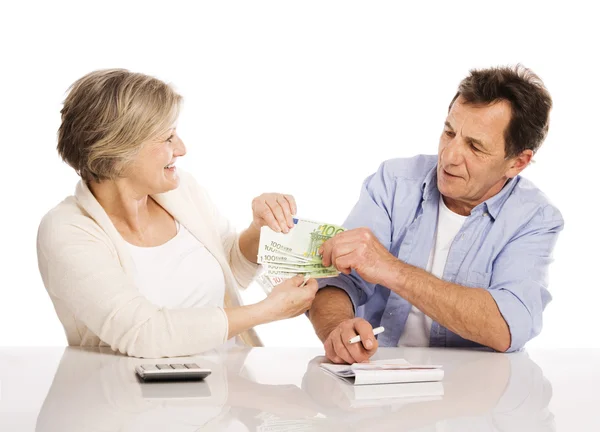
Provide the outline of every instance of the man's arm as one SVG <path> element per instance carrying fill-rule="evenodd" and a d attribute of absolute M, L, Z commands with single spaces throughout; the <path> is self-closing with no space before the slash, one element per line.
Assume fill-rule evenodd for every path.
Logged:
<path fill-rule="evenodd" d="M 464 338 L 492 348 L 497 351 L 504 352 L 511 346 L 511 338 L 508 326 L 491 294 L 483 288 L 471 288 L 444 281 L 421 269 L 402 262 L 398 260 L 390 273 L 391 277 L 385 286 L 405 299 L 441 325 Z"/>
<path fill-rule="evenodd" d="M 328 359 L 336 363 L 359 363 L 367 360 L 377 351 L 378 343 L 374 336 L 371 324 L 362 318 L 354 318 L 354 310 L 353 303 L 348 293 L 341 289 L 327 286 L 319 291 L 309 312 L 309 316 L 318 336 L 324 344 L 325 353 Z M 356 335 L 360 335 L 361 343 L 350 344 L 349 340 Z"/>
<path fill-rule="evenodd" d="M 323 265 L 334 265 L 343 273 L 348 274 L 354 269 L 364 280 L 385 286 L 405 299 L 434 320 L 462 337 L 479 343 L 500 351 L 506 351 L 511 345 L 510 331 L 491 294 L 484 289 L 468 288 L 441 280 L 427 272 L 398 260 L 386 249 L 368 229 L 360 228 L 341 233 L 323 245 Z"/>
<path fill-rule="evenodd" d="M 389 281 L 381 281 L 383 285 L 395 292 L 435 321 L 462 337 L 503 352 L 509 349 L 511 340 L 509 329 L 492 296 L 487 290 L 480 288 L 470 288 L 444 281 L 418 268 L 404 263 L 396 259 L 395 265 L 389 272 Z M 349 297 L 343 290 L 327 286 L 318 292 L 309 313 L 309 317 L 320 340 L 325 342 L 331 332 L 344 321 L 354 318 L 353 307 Z"/>
<path fill-rule="evenodd" d="M 510 331 L 492 296 L 485 289 L 469 288 L 441 280 L 427 272 L 398 260 L 386 249 L 368 229 L 361 228 L 341 233 L 323 245 L 323 265 L 328 266 L 334 264 L 342 273 L 349 274 L 353 268 L 364 280 L 385 286 L 405 299 L 434 320 L 462 337 L 487 346 L 499 351 L 505 351 L 511 346 Z"/>
<path fill-rule="evenodd" d="M 341 275 L 333 278 L 319 279 L 320 289 L 308 315 L 318 337 L 323 341 L 327 357 L 337 363 L 351 363 L 364 361 L 373 355 L 377 349 L 377 340 L 373 334 L 371 324 L 362 318 L 355 318 L 354 310 L 366 303 L 375 292 L 375 284 L 367 282 L 357 275 Z M 383 162 L 376 173 L 364 179 L 359 199 L 344 223 L 345 228 L 350 229 L 363 226 L 368 227 L 381 242 L 389 245 L 392 234 L 391 214 L 396 185 L 392 162 Z M 360 334 L 362 343 L 349 344 L 348 339 Z"/>
<path fill-rule="evenodd" d="M 419 269 L 398 261 L 391 267 L 393 276 L 387 282 L 389 287 L 439 323 L 462 337 L 485 345 L 499 351 L 516 351 L 542 330 L 542 311 L 551 298 L 547 290 L 548 282 L 548 269 L 552 259 L 552 254 L 559 232 L 563 229 L 564 223 L 559 211 L 550 205 L 542 208 L 510 242 L 506 244 L 494 260 L 491 279 L 489 287 L 471 288 L 443 281 Z"/>
<path fill-rule="evenodd" d="M 318 291 L 316 296 L 309 311 L 309 318 L 314 328 L 317 335 L 322 342 L 325 342 L 332 330 L 344 321 L 355 317 L 352 303 L 348 295 L 341 289 L 328 286 Z"/>
<path fill-rule="evenodd" d="M 443 281 L 424 271 L 400 261 L 387 250 L 368 229 L 362 228 L 341 233 L 324 243 L 322 250 L 324 266 L 333 265 L 343 273 L 348 274 L 353 270 L 366 281 L 385 286 L 402 297 L 443 326 L 463 337 L 500 351 L 512 351 L 520 349 L 529 340 L 541 331 L 542 312 L 550 297 L 546 288 L 548 283 L 548 269 L 558 234 L 563 229 L 563 219 L 555 208 L 545 207 L 527 223 L 526 227 L 506 245 L 494 260 L 490 287 L 472 288 Z"/>

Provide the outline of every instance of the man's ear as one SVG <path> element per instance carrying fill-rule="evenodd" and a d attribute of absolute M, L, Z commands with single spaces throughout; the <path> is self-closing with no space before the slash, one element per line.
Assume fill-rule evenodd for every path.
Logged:
<path fill-rule="evenodd" d="M 518 155 L 514 157 L 509 160 L 510 161 L 507 172 L 505 174 L 507 178 L 514 178 L 532 162 L 533 155 L 533 151 L 529 149 L 523 151 Z"/>

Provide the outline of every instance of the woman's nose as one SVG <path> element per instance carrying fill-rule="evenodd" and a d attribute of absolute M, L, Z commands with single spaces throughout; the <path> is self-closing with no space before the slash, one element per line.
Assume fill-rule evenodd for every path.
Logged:
<path fill-rule="evenodd" d="M 178 137 L 177 136 L 176 147 L 174 152 L 176 156 L 180 157 L 185 155 L 187 151 L 184 142 Z"/>

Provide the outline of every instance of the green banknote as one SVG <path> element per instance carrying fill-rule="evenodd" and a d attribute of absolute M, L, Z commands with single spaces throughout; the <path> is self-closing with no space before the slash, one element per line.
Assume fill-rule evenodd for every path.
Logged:
<path fill-rule="evenodd" d="M 276 233 L 266 226 L 261 229 L 257 262 L 264 267 L 264 272 L 256 279 L 262 287 L 269 292 L 276 285 L 287 279 L 299 274 L 303 274 L 312 278 L 334 277 L 340 274 L 334 266 L 327 267 L 323 266 L 322 259 L 318 251 L 322 244 L 329 239 L 346 230 L 342 226 L 331 224 L 321 223 L 303 219 L 294 218 L 294 226 L 288 234 Z"/>
<path fill-rule="evenodd" d="M 258 256 L 259 261 L 270 262 L 264 256 L 269 256 L 290 261 L 297 263 L 302 261 L 307 262 L 320 262 L 321 258 L 318 252 L 321 245 L 327 240 L 346 230 L 343 227 L 332 224 L 327 224 L 301 219 L 294 219 L 294 226 L 289 233 L 277 233 L 273 231 L 268 227 L 262 227 L 261 231 Z"/>

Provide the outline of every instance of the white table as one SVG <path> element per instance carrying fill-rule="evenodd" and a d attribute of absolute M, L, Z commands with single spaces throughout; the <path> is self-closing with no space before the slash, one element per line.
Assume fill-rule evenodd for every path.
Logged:
<path fill-rule="evenodd" d="M 353 392 L 353 388 L 324 373 L 317 366 L 322 350 L 313 348 L 273 348 L 239 349 L 188 358 L 214 371 L 203 383 L 141 384 L 134 376 L 134 366 L 151 361 L 116 355 L 108 351 L 50 347 L 46 348 L 0 348 L 0 431 L 32 430 L 57 432 L 88 431 L 242 431 L 319 430 L 331 432 L 340 430 L 447 431 L 600 431 L 600 398 L 597 393 L 600 383 L 600 350 L 542 350 L 506 355 L 472 350 L 401 348 L 380 349 L 376 358 L 404 358 L 413 363 L 443 364 L 446 374 L 442 384 L 444 396 L 403 394 L 402 388 L 378 390 L 369 395 Z M 375 399 L 386 393 L 393 397 Z M 175 363 L 184 359 L 171 359 Z"/>

